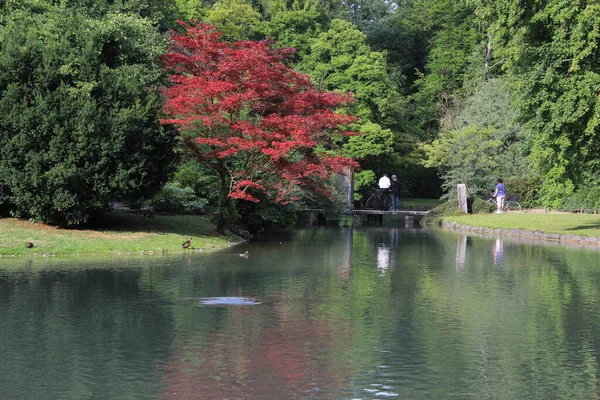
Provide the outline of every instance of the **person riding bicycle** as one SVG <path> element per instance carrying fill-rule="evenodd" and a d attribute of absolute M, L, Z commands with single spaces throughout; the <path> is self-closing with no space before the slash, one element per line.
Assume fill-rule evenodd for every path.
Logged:
<path fill-rule="evenodd" d="M 506 194 L 505 187 L 503 183 L 503 179 L 501 178 L 497 178 L 497 183 L 493 197 L 494 196 L 496 199 L 497 209 L 496 213 L 501 213 L 503 212 L 504 202 Z"/>

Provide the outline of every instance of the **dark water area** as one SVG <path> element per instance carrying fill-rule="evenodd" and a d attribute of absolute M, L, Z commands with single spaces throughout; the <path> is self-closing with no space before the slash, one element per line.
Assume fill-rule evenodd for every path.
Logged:
<path fill-rule="evenodd" d="M 0 259 L 0 398 L 5 399 L 442 399 L 592 399 L 600 397 L 599 367 L 600 343 L 600 252 L 465 236 L 450 232 L 388 227 L 354 229 L 339 227 L 299 230 L 286 234 L 262 237 L 220 253 L 90 259 Z"/>

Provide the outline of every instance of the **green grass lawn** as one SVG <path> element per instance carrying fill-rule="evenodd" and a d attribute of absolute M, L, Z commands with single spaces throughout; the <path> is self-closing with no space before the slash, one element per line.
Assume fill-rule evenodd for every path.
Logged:
<path fill-rule="evenodd" d="M 438 199 L 414 198 L 404 198 L 400 197 L 400 210 L 429 210 L 443 203 L 445 201 Z"/>
<path fill-rule="evenodd" d="M 456 222 L 460 224 L 481 227 L 508 229 L 519 229 L 535 231 L 540 231 L 548 233 L 569 234 L 584 236 L 591 236 L 600 237 L 600 215 L 588 214 L 558 213 L 515 213 L 493 214 L 481 214 L 450 217 L 444 217 L 444 220 L 451 222 Z"/>
<path fill-rule="evenodd" d="M 123 210 L 114 210 L 105 215 L 99 223 L 84 229 L 64 229 L 13 218 L 0 218 L 0 256 L 43 255 L 96 255 L 153 253 L 157 254 L 222 249 L 232 242 L 242 240 L 235 236 L 224 236 L 216 233 L 214 224 L 208 217 L 175 215 L 174 216 L 156 215 L 151 218 L 145 218 L 139 213 Z M 181 244 L 190 237 L 193 237 L 190 249 L 182 249 Z M 34 248 L 26 248 L 25 242 L 33 242 Z"/>

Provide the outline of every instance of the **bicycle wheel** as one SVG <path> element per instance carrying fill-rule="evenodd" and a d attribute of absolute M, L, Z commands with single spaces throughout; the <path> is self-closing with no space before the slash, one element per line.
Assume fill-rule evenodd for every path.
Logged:
<path fill-rule="evenodd" d="M 365 208 L 371 210 L 376 209 L 378 205 L 379 201 L 378 202 L 378 197 L 374 194 L 369 197 L 365 203 Z"/>
<path fill-rule="evenodd" d="M 515 210 L 519 211 L 521 210 L 521 206 L 519 202 L 511 200 L 510 200 L 506 203 L 506 207 L 504 207 L 508 210 Z"/>

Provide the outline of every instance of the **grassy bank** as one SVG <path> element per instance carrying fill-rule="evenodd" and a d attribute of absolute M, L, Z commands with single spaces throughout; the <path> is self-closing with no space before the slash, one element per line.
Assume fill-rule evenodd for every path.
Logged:
<path fill-rule="evenodd" d="M 568 235 L 575 235 L 600 237 L 600 215 L 586 214 L 558 213 L 518 213 L 493 214 L 480 214 L 460 216 L 443 217 L 444 221 L 455 222 L 459 224 L 480 227 L 507 229 L 520 229 L 534 231 L 538 231 Z"/>
<path fill-rule="evenodd" d="M 196 216 L 167 216 L 157 215 L 151 218 L 145 218 L 141 214 L 124 210 L 114 210 L 104 216 L 101 222 L 84 229 L 64 229 L 13 218 L 0 219 L 0 257 L 32 255 L 36 256 L 53 255 L 84 255 L 139 254 L 143 252 L 149 254 L 179 253 L 184 252 L 221 249 L 241 239 L 235 236 L 218 235 L 215 231 L 215 226 L 208 217 Z M 182 249 L 181 244 L 190 237 L 193 237 L 190 249 Z M 27 241 L 33 243 L 33 248 L 26 248 Z"/>
<path fill-rule="evenodd" d="M 400 205 L 402 210 L 429 210 L 443 203 L 445 201 L 438 199 L 416 198 L 401 198 Z"/>

